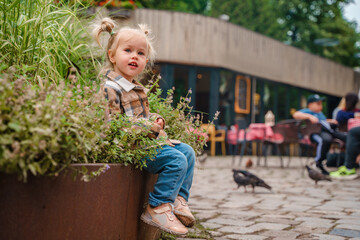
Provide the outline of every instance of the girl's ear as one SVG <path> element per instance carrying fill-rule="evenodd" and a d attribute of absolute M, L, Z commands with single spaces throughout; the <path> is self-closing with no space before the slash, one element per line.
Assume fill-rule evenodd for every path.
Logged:
<path fill-rule="evenodd" d="M 150 62 L 149 61 L 148 57 L 146 60 L 146 63 Z"/>
<path fill-rule="evenodd" d="M 108 50 L 108 54 L 110 62 L 114 64 L 115 62 L 113 51 L 114 50 L 109 49 L 111 50 Z"/>

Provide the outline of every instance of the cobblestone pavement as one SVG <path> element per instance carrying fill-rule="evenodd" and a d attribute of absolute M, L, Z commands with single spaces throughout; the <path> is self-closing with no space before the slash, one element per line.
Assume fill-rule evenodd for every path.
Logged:
<path fill-rule="evenodd" d="M 204 163 L 198 165 L 195 171 L 193 185 L 189 202 L 190 207 L 204 227 L 208 228 L 214 239 L 329 239 L 333 240 L 350 239 L 360 239 L 360 179 L 350 180 L 333 180 L 332 182 L 320 181 L 316 187 L 301 165 L 301 159 L 297 157 L 292 157 L 289 167 L 280 168 L 280 162 L 278 157 L 268 157 L 268 167 L 260 166 L 254 166 L 256 161 L 255 157 L 249 156 L 244 157 L 242 165 L 251 157 L 254 163 L 253 167 L 248 170 L 261 178 L 272 187 L 272 191 L 257 186 L 254 193 L 250 186 L 245 193 L 243 187 L 237 189 L 232 174 L 232 168 L 238 168 L 238 158 L 232 166 L 232 156 L 227 157 L 208 157 Z M 285 157 L 285 163 L 289 159 Z M 302 163 L 305 164 L 305 157 Z"/>

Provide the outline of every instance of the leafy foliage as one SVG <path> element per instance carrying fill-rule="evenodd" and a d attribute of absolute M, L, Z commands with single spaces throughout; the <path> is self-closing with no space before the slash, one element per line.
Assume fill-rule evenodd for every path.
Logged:
<path fill-rule="evenodd" d="M 151 139 L 146 136 L 150 133 L 150 128 L 146 127 L 145 121 L 144 124 L 138 122 L 135 124 L 140 124 L 141 128 L 133 128 L 134 124 L 129 118 L 123 115 L 119 115 L 117 119 L 110 122 L 105 137 L 97 155 L 97 159 L 101 162 L 112 163 L 121 163 L 125 165 L 132 164 L 141 168 L 146 166 L 146 160 L 154 160 L 155 157 L 162 144 L 165 144 L 165 139 Z"/>
<path fill-rule="evenodd" d="M 66 87 L 63 83 L 58 86 L 52 84 L 45 88 L 38 89 L 26 84 L 24 78 L 19 78 L 12 84 L 9 77 L 0 78 L 0 170 L 9 173 L 19 173 L 22 178 L 26 179 L 29 171 L 34 175 L 56 174 L 71 163 L 82 163 L 95 162 L 90 153 L 99 149 L 100 134 L 103 129 L 103 110 L 104 102 L 100 96 L 95 93 L 96 88 L 84 87 Z"/>
<path fill-rule="evenodd" d="M 165 10 L 169 10 L 185 12 L 201 14 L 208 14 L 209 8 L 209 1 L 207 0 L 194 0 L 196 1 L 190 0 L 140 0 L 136 2 L 140 2 L 143 7 L 148 8 L 158 9 Z"/>
<path fill-rule="evenodd" d="M 152 160 L 163 143 L 164 139 L 153 140 L 146 137 L 149 129 L 140 123 L 140 129 L 132 127 L 133 123 L 125 116 L 119 116 L 117 120 L 104 122 L 104 107 L 107 103 L 99 90 L 100 86 L 99 81 L 93 81 L 97 77 L 96 62 L 87 44 L 88 36 L 77 15 L 77 4 L 65 4 L 66 1 L 38 0 L 30 1 L 24 0 L 10 1 L 0 0 L 0 7 L 4 16 L 0 19 L 0 44 L 1 48 L 0 71 L 0 172 L 16 174 L 26 182 L 28 175 L 57 175 L 61 171 L 74 163 L 114 163 L 131 164 L 142 169 L 146 164 L 146 160 Z M 166 99 L 160 98 L 161 89 L 149 95 L 151 110 L 157 109 L 168 123 L 166 129 L 170 138 L 176 138 L 192 146 L 199 153 L 205 143 L 202 133 L 196 130 L 199 126 L 199 119 L 193 117 L 187 99 L 175 108 L 171 104 L 171 95 Z M 86 168 L 81 168 L 82 179 L 87 181 L 97 176 L 108 169 L 106 164 L 97 170 L 89 173 Z M 82 74 L 68 79 L 64 78 L 68 69 L 75 62 L 83 68 Z"/>
<path fill-rule="evenodd" d="M 233 23 L 244 27 L 250 30 L 261 33 L 265 35 L 270 36 L 277 39 L 282 41 L 285 40 L 286 36 L 281 25 L 277 22 L 278 14 L 277 7 L 277 3 L 272 2 L 268 0 L 257 0 L 231 1 L 225 1 L 211 0 L 211 16 L 215 17 L 219 17 L 221 14 L 225 14 L 229 15 L 230 19 L 229 21 Z"/>
<path fill-rule="evenodd" d="M 307 51 L 327 58 L 351 67 L 360 66 L 360 59 L 356 59 L 354 56 L 355 53 L 360 51 L 360 46 L 356 46 L 356 42 L 360 40 L 360 35 L 356 31 L 356 24 L 347 21 L 343 18 L 342 7 L 352 1 L 348 0 L 339 0 L 329 1 L 325 0 L 315 1 L 305 1 L 295 0 L 289 1 L 281 0 L 279 2 L 280 20 L 287 31 L 287 42 L 294 46 L 301 48 Z M 329 39 L 334 41 L 338 41 L 338 44 L 330 45 L 317 45 L 316 40 L 320 39 Z"/>
<path fill-rule="evenodd" d="M 14 1 L 0 0 L 0 7 L 2 14 L 0 21 L 0 58 L 10 66 L 14 66 L 18 75 L 22 75 L 25 71 L 30 77 L 29 80 L 38 84 L 38 76 L 47 79 L 46 84 L 49 82 L 58 82 L 65 77 L 69 67 L 78 62 L 84 61 L 84 57 L 88 57 L 92 55 L 91 51 L 88 45 L 88 38 L 85 30 L 80 20 L 75 13 L 79 10 L 76 5 L 58 4 L 53 0 L 18 0 Z M 93 68 L 95 68 L 95 61 L 93 61 Z"/>
<path fill-rule="evenodd" d="M 342 7 L 351 2 L 351 0 L 335 0 L 331 1 L 325 0 L 314 1 L 310 0 L 282 0 L 278 1 L 270 0 L 251 0 L 241 1 L 229 0 L 227 1 L 211 0 L 211 16 L 217 17 L 221 14 L 229 14 L 231 22 L 260 33 L 315 54 L 319 55 L 351 67 L 360 66 L 360 60 L 353 56 L 360 51 L 359 40 L 360 42 L 360 36 L 356 29 L 356 24 L 348 21 L 343 18 Z M 334 39 L 339 41 L 338 46 L 322 46 L 316 45 L 316 39 Z"/>
<path fill-rule="evenodd" d="M 149 97 L 150 109 L 151 112 L 160 114 L 164 118 L 166 123 L 165 130 L 167 134 L 169 139 L 174 139 L 178 140 L 189 145 L 194 149 L 195 153 L 199 155 L 203 152 L 203 148 L 206 143 L 207 139 L 206 131 L 200 127 L 201 121 L 200 115 L 194 116 L 192 112 L 192 108 L 190 105 L 191 99 L 187 98 L 189 96 L 181 97 L 175 108 L 173 108 L 172 103 L 174 90 L 170 89 L 167 94 L 167 99 L 161 99 L 162 90 L 158 89 L 153 93 L 151 93 Z M 216 121 L 218 113 L 214 118 Z M 187 94 L 191 93 L 191 91 Z"/>
<path fill-rule="evenodd" d="M 121 163 L 126 165 L 131 164 L 140 168 L 146 166 L 146 161 L 153 160 L 161 146 L 166 143 L 164 138 L 154 140 L 147 137 L 150 130 L 145 124 L 139 124 L 140 128 L 133 128 L 134 123 L 127 117 L 120 114 L 117 119 L 108 123 L 103 121 L 105 101 L 103 96 L 99 93 L 97 83 L 90 87 L 85 87 L 61 84 L 59 85 L 51 84 L 47 87 L 40 89 L 26 83 L 25 78 L 20 78 L 15 81 L 6 74 L 0 81 L 0 171 L 8 173 L 17 173 L 25 182 L 29 173 L 36 175 L 56 175 L 71 164 L 76 163 Z M 192 146 L 197 153 L 201 153 L 206 141 L 203 130 L 199 130 L 200 118 L 194 118 L 190 113 L 189 100 L 185 98 L 174 109 L 171 104 L 171 90 L 167 99 L 160 98 L 161 90 L 159 89 L 149 95 L 150 108 L 163 115 L 167 123 L 165 130 L 170 138 L 177 139 Z M 88 174 L 86 170 L 81 171 L 84 180 L 88 180 L 100 174 L 103 168 L 95 172 Z"/>

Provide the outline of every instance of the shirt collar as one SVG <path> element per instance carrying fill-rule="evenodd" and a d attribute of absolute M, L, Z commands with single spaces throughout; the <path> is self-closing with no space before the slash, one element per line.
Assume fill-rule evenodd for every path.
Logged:
<path fill-rule="evenodd" d="M 135 88 L 138 89 L 143 89 L 146 94 L 149 90 L 142 86 L 141 84 L 134 80 L 131 82 L 126 79 L 119 74 L 113 71 L 109 70 L 108 70 L 106 74 L 106 78 L 107 77 L 111 80 L 116 82 L 118 84 L 127 92 L 128 92 Z"/>

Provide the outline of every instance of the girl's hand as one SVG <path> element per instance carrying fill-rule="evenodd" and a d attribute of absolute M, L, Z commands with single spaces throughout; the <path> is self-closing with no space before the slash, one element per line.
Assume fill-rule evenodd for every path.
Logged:
<path fill-rule="evenodd" d="M 161 128 L 162 130 L 164 127 L 164 122 L 162 118 L 157 118 L 155 121 L 155 123 L 159 125 Z"/>

